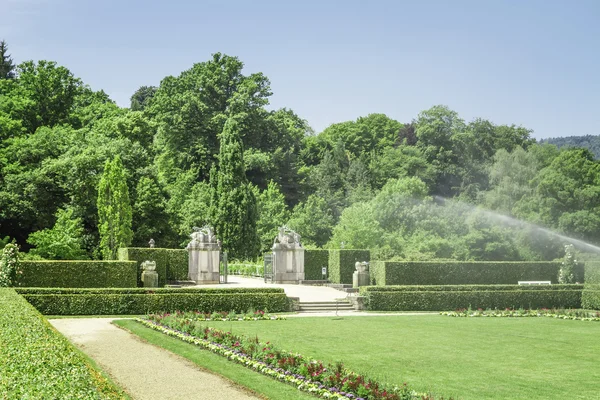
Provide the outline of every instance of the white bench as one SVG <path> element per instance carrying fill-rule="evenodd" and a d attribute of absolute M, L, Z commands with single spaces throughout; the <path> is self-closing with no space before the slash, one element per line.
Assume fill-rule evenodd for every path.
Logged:
<path fill-rule="evenodd" d="M 518 285 L 551 285 L 551 281 L 518 281 Z"/>

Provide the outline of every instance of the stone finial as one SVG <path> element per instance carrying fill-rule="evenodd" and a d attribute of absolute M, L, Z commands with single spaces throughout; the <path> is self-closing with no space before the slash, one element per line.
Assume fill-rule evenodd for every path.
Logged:
<path fill-rule="evenodd" d="M 357 272 L 368 272 L 369 270 L 369 263 L 367 262 L 358 262 L 358 260 L 355 264 L 355 268 Z"/>
<path fill-rule="evenodd" d="M 151 238 L 148 243 L 150 248 L 154 248 L 155 247 L 155 243 L 154 239 Z"/>
<path fill-rule="evenodd" d="M 155 261 L 151 261 L 147 260 L 143 262 L 142 263 L 141 265 L 144 271 L 155 271 L 156 269 L 156 263 Z"/>

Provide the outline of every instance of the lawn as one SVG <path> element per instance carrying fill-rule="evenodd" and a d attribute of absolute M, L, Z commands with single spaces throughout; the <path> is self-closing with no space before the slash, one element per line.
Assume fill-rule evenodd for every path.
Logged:
<path fill-rule="evenodd" d="M 257 336 L 263 341 L 270 341 L 279 348 L 294 351 L 325 361 L 343 361 L 349 368 L 389 383 L 399 384 L 406 382 L 415 389 L 463 399 L 599 399 L 600 374 L 600 323 L 558 320 L 547 318 L 457 318 L 429 315 L 423 316 L 325 318 L 290 318 L 286 321 L 208 322 L 211 326 L 241 334 Z"/>

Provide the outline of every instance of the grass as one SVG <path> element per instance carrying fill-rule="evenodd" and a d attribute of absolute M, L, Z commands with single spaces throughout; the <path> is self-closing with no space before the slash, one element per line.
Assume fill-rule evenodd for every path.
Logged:
<path fill-rule="evenodd" d="M 233 382 L 246 388 L 265 399 L 290 400 L 301 400 L 316 399 L 314 397 L 299 391 L 294 387 L 277 381 L 240 365 L 232 362 L 223 357 L 197 347 L 148 328 L 132 320 L 116 320 L 115 324 L 137 335 L 149 343 L 163 348 L 181 356 L 193 362 L 201 368 L 220 375 Z"/>
<path fill-rule="evenodd" d="M 436 315 L 425 316 L 308 318 L 291 318 L 285 321 L 207 322 L 210 326 L 240 334 L 257 336 L 263 341 L 270 341 L 278 347 L 326 361 L 342 361 L 351 369 L 393 384 L 407 383 L 418 391 L 429 391 L 445 397 L 464 399 L 583 399 L 598 398 L 598 384 L 600 377 L 600 323 L 558 320 L 547 318 L 453 318 Z"/>

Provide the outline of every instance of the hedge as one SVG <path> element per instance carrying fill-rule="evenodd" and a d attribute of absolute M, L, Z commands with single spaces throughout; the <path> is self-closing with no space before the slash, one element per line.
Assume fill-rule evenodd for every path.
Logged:
<path fill-rule="evenodd" d="M 87 362 L 86 358 L 49 324 L 37 311 L 12 289 L 0 288 L 0 361 L 0 397 L 8 399 L 122 399 L 122 391 L 107 380 Z"/>
<path fill-rule="evenodd" d="M 137 286 L 142 286 L 141 277 L 142 270 L 141 263 L 148 260 L 156 262 L 157 266 L 156 270 L 159 276 L 159 286 L 162 287 L 169 281 L 184 280 L 188 280 L 188 251 L 184 249 L 148 248 L 119 248 L 118 255 L 119 260 L 123 260 L 136 261 L 138 265 L 138 282 Z"/>
<path fill-rule="evenodd" d="M 304 251 L 304 264 L 305 280 L 323 280 L 322 267 L 327 267 L 327 273 L 326 278 L 330 274 L 329 267 L 329 251 L 320 249 L 310 249 Z"/>
<path fill-rule="evenodd" d="M 15 286 L 28 287 L 98 288 L 103 287 L 137 287 L 136 263 L 125 261 L 90 261 L 86 260 L 70 261 L 42 260 L 20 261 L 20 267 L 23 272 L 17 279 Z"/>
<path fill-rule="evenodd" d="M 600 310 L 600 262 L 586 262 L 584 267 L 585 269 L 585 286 L 582 295 L 582 308 Z"/>
<path fill-rule="evenodd" d="M 285 293 L 283 288 L 241 288 L 236 288 L 102 288 L 96 289 L 74 288 L 14 288 L 16 292 L 23 295 L 32 294 L 43 294 L 47 295 L 52 294 L 127 294 L 213 294 L 236 293 Z"/>
<path fill-rule="evenodd" d="M 446 292 L 451 291 L 509 291 L 520 290 L 524 291 L 547 290 L 582 290 L 585 285 L 577 284 L 557 284 L 553 285 L 471 285 L 421 285 L 399 286 L 365 286 L 360 288 L 361 295 L 366 295 L 371 292 L 403 292 L 428 291 L 426 292 L 442 291 Z"/>
<path fill-rule="evenodd" d="M 370 250 L 340 249 L 334 249 L 329 251 L 329 266 L 328 271 L 329 275 L 329 279 L 332 283 L 345 284 L 352 284 L 352 277 L 355 270 L 355 263 L 358 261 L 362 262 L 365 261 L 370 261 Z"/>
<path fill-rule="evenodd" d="M 582 285 L 570 285 L 571 289 L 565 287 L 557 288 L 553 286 L 546 286 L 534 288 L 515 285 L 512 290 L 502 287 L 497 290 L 492 289 L 482 290 L 438 290 L 426 291 L 422 290 L 412 291 L 408 290 L 386 291 L 366 291 L 368 309 L 375 311 L 445 311 L 463 308 L 501 309 L 508 308 L 580 308 L 582 299 Z"/>
<path fill-rule="evenodd" d="M 24 298 L 43 314 L 48 315 L 109 315 L 140 314 L 160 312 L 189 311 L 199 310 L 204 312 L 227 311 L 245 312 L 250 309 L 261 310 L 266 310 L 270 312 L 285 312 L 290 310 L 289 301 L 285 293 L 252 292 L 226 293 L 201 293 L 199 289 L 196 293 L 167 293 L 125 294 L 109 293 L 105 294 L 93 293 L 65 294 L 23 294 Z"/>
<path fill-rule="evenodd" d="M 561 262 L 463 262 L 459 261 L 423 262 L 402 262 L 376 261 L 371 264 L 371 283 L 379 286 L 394 285 L 445 285 L 492 284 L 515 284 L 519 281 L 550 281 L 556 284 Z M 576 269 L 577 281 L 582 281 L 582 271 Z"/>

